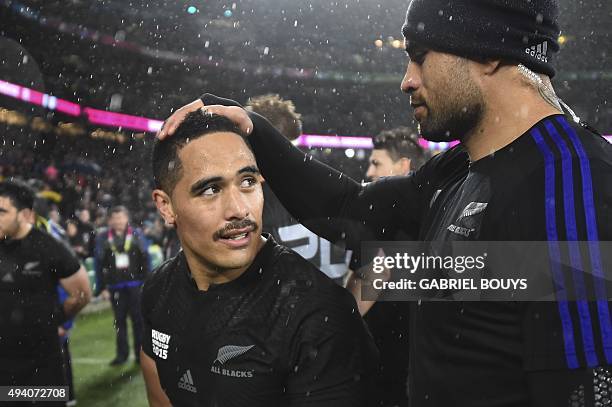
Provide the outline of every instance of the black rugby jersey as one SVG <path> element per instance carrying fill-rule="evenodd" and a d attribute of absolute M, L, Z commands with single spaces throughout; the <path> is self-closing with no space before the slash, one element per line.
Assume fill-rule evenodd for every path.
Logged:
<path fill-rule="evenodd" d="M 57 285 L 60 279 L 69 277 L 80 269 L 80 264 L 74 255 L 61 243 L 48 234 L 34 227 L 24 239 L 0 241 L 0 358 L 21 356 L 31 358 L 59 351 L 59 343 L 57 335 L 57 328 L 61 323 L 58 308 Z"/>
<path fill-rule="evenodd" d="M 312 219 L 331 219 L 346 222 L 347 241 L 372 240 L 390 240 L 398 230 L 419 232 L 419 239 L 433 244 L 451 241 L 612 241 L 612 146 L 601 137 L 559 115 L 552 115 L 540 121 L 511 144 L 470 165 L 467 153 L 461 145 L 433 158 L 412 176 L 388 178 L 362 186 L 293 147 L 260 116 L 250 113 L 255 129 L 249 138 L 262 173 L 286 208 L 302 223 Z M 612 331 L 609 306 L 605 291 L 598 302 L 511 303 L 507 302 L 432 302 L 412 303 L 410 320 L 411 374 L 410 397 L 412 406 L 493 406 L 558 405 L 587 392 L 593 400 L 594 367 L 612 364 Z M 314 232 L 332 241 L 342 234 L 335 228 L 316 222 Z M 566 282 L 568 290 L 579 290 L 579 281 L 592 276 L 577 276 L 577 280 Z M 589 254 L 591 262 L 597 262 L 601 255 L 595 249 Z M 612 381 L 610 370 L 605 369 L 606 380 Z M 609 393 L 597 396 L 611 401 Z"/>
<path fill-rule="evenodd" d="M 50 235 L 33 227 L 24 239 L 0 241 L 0 385 L 64 385 L 65 381 L 58 330 L 63 314 L 59 308 L 57 286 L 60 279 L 69 277 L 78 271 L 81 265 L 69 249 Z"/>
<path fill-rule="evenodd" d="M 230 282 L 212 286 L 206 291 L 199 291 L 190 274 L 183 252 L 162 265 L 147 281 L 143 288 L 143 315 L 145 322 L 143 351 L 155 360 L 161 384 L 173 404 L 177 406 L 250 406 L 365 406 L 370 376 L 376 368 L 377 351 L 358 313 L 352 296 L 295 253 L 277 244 L 269 237 L 253 263 L 241 276 Z"/>

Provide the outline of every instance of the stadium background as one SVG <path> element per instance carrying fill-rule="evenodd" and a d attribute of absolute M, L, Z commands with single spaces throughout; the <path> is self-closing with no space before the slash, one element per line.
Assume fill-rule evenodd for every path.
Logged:
<path fill-rule="evenodd" d="M 81 209 L 89 209 L 100 227 L 106 209 L 119 203 L 130 207 L 134 223 L 143 228 L 154 244 L 152 254 L 161 262 L 168 232 L 159 221 L 150 198 L 151 180 L 147 153 L 155 130 L 170 112 L 206 91 L 245 102 L 248 97 L 272 92 L 293 100 L 303 116 L 305 136 L 300 139 L 301 146 L 320 159 L 360 180 L 365 172 L 370 143 L 367 137 L 380 131 L 401 125 L 416 127 L 412 120 L 408 100 L 398 89 L 406 64 L 400 33 L 407 0 L 274 1 L 268 0 L 219 1 L 21 0 L 0 0 L 0 180 L 12 176 L 38 180 L 37 185 L 50 202 L 50 215 L 63 225 Z M 612 60 L 610 53 L 612 6 L 609 1 L 561 1 L 561 51 L 554 62 L 558 73 L 553 82 L 559 95 L 579 116 L 604 133 L 612 136 Z M 106 364 L 115 355 L 111 312 L 98 300 L 78 319 L 71 340 L 78 405 L 95 406 L 120 405 L 146 405 L 143 381 L 137 365 L 129 364 L 117 369 Z M 448 146 L 423 143 L 435 151 Z"/>

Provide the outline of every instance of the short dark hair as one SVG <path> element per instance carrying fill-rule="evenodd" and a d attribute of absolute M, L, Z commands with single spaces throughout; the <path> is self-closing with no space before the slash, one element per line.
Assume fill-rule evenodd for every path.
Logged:
<path fill-rule="evenodd" d="M 111 216 L 116 213 L 125 213 L 128 217 L 129 215 L 129 211 L 126 206 L 122 205 L 116 205 L 111 208 L 109 212 L 109 216 Z"/>
<path fill-rule="evenodd" d="M 161 189 L 170 195 L 182 176 L 182 164 L 179 157 L 179 152 L 190 140 L 194 140 L 211 133 L 226 132 L 232 132 L 242 137 L 249 149 L 252 149 L 245 136 L 233 122 L 226 117 L 214 114 L 204 113 L 200 110 L 188 113 L 173 135 L 163 140 L 156 139 L 154 143 L 152 158 L 153 174 L 155 183 L 155 187 Z"/>
<path fill-rule="evenodd" d="M 26 183 L 16 180 L 5 181 L 0 182 L 0 196 L 9 198 L 18 211 L 25 209 L 32 209 L 33 207 L 35 196 L 35 192 Z"/>
<path fill-rule="evenodd" d="M 401 126 L 396 128 L 382 131 L 372 138 L 374 149 L 381 149 L 386 151 L 394 162 L 406 157 L 411 160 L 411 170 L 417 170 L 427 160 L 427 154 L 425 150 L 419 143 L 417 134 L 408 127 Z"/>
<path fill-rule="evenodd" d="M 250 98 L 247 103 L 247 109 L 264 116 L 283 136 L 292 141 L 298 138 L 302 132 L 302 127 L 301 114 L 296 112 L 294 103 L 290 100 L 286 100 L 282 98 L 277 94 L 268 94 Z"/>

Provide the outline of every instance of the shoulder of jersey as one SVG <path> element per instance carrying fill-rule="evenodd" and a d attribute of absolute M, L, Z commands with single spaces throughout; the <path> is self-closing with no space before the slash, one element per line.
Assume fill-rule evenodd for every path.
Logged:
<path fill-rule="evenodd" d="M 283 245 L 276 244 L 274 251 L 274 261 L 271 265 L 285 276 L 290 276 L 294 278 L 300 276 L 304 276 L 317 275 L 318 270 L 316 267 L 306 260 L 293 250 Z"/>
<path fill-rule="evenodd" d="M 52 236 L 46 232 L 46 230 L 38 228 L 39 227 L 32 227 L 31 232 L 30 232 L 32 236 L 47 236 L 47 234 L 50 238 Z"/>
<path fill-rule="evenodd" d="M 569 159 L 579 162 L 585 158 L 592 162 L 602 162 L 612 166 L 612 144 L 601 136 L 586 128 L 570 119 L 557 116 L 554 118 L 546 118 L 536 125 L 540 131 L 541 138 L 545 143 L 540 144 L 547 146 L 552 155 L 555 162 L 561 161 Z M 541 165 L 543 168 L 545 160 L 541 159 Z"/>
<path fill-rule="evenodd" d="M 52 243 L 58 242 L 59 244 L 59 241 L 46 231 L 38 228 L 33 227 L 31 233 L 32 238 L 39 240 L 45 240 Z"/>
<path fill-rule="evenodd" d="M 570 120 L 568 120 L 572 128 L 577 132 L 578 138 L 584 149 L 586 156 L 591 159 L 601 159 L 611 165 L 612 165 L 612 143 L 608 142 L 606 139 L 599 135 L 594 133 L 578 124 Z"/>
<path fill-rule="evenodd" d="M 461 143 L 435 155 L 431 158 L 417 171 L 427 175 L 452 173 L 458 170 L 467 170 L 469 162 L 469 157 L 465 149 Z"/>
<path fill-rule="evenodd" d="M 313 290 L 318 292 L 325 291 L 337 291 L 349 293 L 345 289 L 341 287 L 328 277 L 315 266 L 306 260 L 294 251 L 284 246 L 278 245 L 275 249 L 276 251 L 275 262 L 273 266 L 278 277 L 284 280 L 291 279 L 289 280 L 300 281 L 304 283 L 296 286 L 308 291 Z"/>
<path fill-rule="evenodd" d="M 143 288 L 143 292 L 146 293 L 153 291 L 156 291 L 160 289 L 169 282 L 170 278 L 174 275 L 175 269 L 180 260 L 179 259 L 179 255 L 178 255 L 165 261 L 159 266 L 148 276 L 146 280 Z"/>
<path fill-rule="evenodd" d="M 438 154 L 433 157 L 431 161 L 442 162 L 450 160 L 454 161 L 469 162 L 469 157 L 466 150 L 462 144 L 458 144 Z"/>

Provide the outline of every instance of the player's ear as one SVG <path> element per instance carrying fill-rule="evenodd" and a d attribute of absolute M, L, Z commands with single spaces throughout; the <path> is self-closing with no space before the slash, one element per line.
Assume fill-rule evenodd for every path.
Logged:
<path fill-rule="evenodd" d="M 488 59 L 483 59 L 477 62 L 480 72 L 485 75 L 492 75 L 498 72 L 499 69 L 504 66 L 501 59 L 490 59 L 486 58 Z"/>
<path fill-rule="evenodd" d="M 407 175 L 410 171 L 411 164 L 411 160 L 409 158 L 403 157 L 400 160 L 400 174 L 403 175 Z"/>
<path fill-rule="evenodd" d="M 22 222 L 29 223 L 34 225 L 36 222 L 36 218 L 35 214 L 33 210 L 28 208 L 23 209 L 19 210 L 17 215 L 20 222 Z"/>
<path fill-rule="evenodd" d="M 167 226 L 175 226 L 176 222 L 176 215 L 173 208 L 172 203 L 170 198 L 166 192 L 160 189 L 155 189 L 152 193 L 152 197 L 160 214 L 164 220 Z"/>

